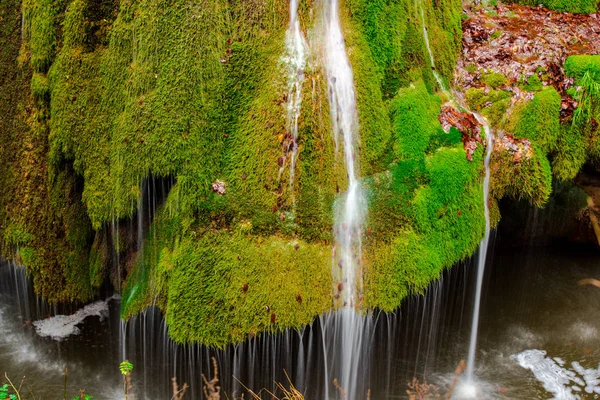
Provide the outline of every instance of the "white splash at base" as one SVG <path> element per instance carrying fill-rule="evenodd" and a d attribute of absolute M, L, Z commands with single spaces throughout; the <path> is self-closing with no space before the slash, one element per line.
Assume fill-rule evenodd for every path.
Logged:
<path fill-rule="evenodd" d="M 596 395 L 600 394 L 600 365 L 595 369 L 586 369 L 578 362 L 572 362 L 570 369 L 565 361 L 559 358 L 553 358 L 547 357 L 546 351 L 534 349 L 531 349 L 512 356 L 512 359 L 516 361 L 520 366 L 531 371 L 535 377 L 543 386 L 545 390 L 553 395 L 555 400 L 575 400 L 587 398 L 590 395 Z"/>
<path fill-rule="evenodd" d="M 42 337 L 48 337 L 58 341 L 62 340 L 70 336 L 79 334 L 80 331 L 77 325 L 81 324 L 87 317 L 96 316 L 102 320 L 108 316 L 109 310 L 108 301 L 119 297 L 114 296 L 104 301 L 98 301 L 88 305 L 71 315 L 58 315 L 33 322 L 37 334 Z"/>

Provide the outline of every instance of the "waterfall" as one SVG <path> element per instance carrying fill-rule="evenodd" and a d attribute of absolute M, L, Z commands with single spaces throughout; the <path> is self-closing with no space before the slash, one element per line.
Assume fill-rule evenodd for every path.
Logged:
<path fill-rule="evenodd" d="M 338 384 L 330 390 L 344 392 L 346 399 L 360 398 L 358 383 L 360 367 L 362 376 L 368 368 L 364 347 L 368 346 L 372 328 L 372 316 L 363 316 L 357 312 L 362 298 L 362 245 L 361 241 L 362 227 L 366 211 L 366 201 L 358 177 L 356 156 L 358 144 L 358 127 L 357 108 L 353 74 L 346 50 L 340 22 L 338 0 L 329 0 L 325 6 L 325 61 L 329 91 L 329 98 L 333 131 L 337 151 L 343 151 L 343 158 L 347 172 L 348 186 L 347 190 L 336 205 L 334 229 L 335 241 L 332 271 L 335 295 L 338 311 L 324 317 L 323 326 L 324 347 L 328 361 L 326 382 L 330 384 L 335 378 Z M 340 140 L 344 146 L 340 150 Z"/>
<path fill-rule="evenodd" d="M 283 60 L 288 68 L 287 122 L 287 129 L 291 139 L 290 181 L 290 193 L 294 202 L 294 188 L 295 172 L 298 150 L 298 122 L 301 110 L 302 98 L 302 89 L 304 81 L 304 69 L 306 65 L 308 52 L 308 45 L 300 29 L 300 22 L 298 18 L 298 10 L 299 0 L 290 0 L 290 24 L 286 34 L 286 54 Z M 285 164 L 282 164 L 279 173 L 281 178 Z"/>
<path fill-rule="evenodd" d="M 436 70 L 434 57 L 431 49 L 426 25 L 422 0 L 417 0 L 420 12 L 424 40 L 430 59 L 433 74 L 441 90 L 446 93 L 453 103 L 458 103 L 460 107 L 471 113 L 483 127 L 486 139 L 486 153 L 484 161 L 485 174 L 483 190 L 484 213 L 486 226 L 484 237 L 480 243 L 478 259 L 476 289 L 473 314 L 466 373 L 467 379 L 467 386 L 461 389 L 461 397 L 472 398 L 476 396 L 476 389 L 473 384 L 474 378 L 475 358 L 479 321 L 479 313 L 480 309 L 482 285 L 490 234 L 489 203 L 488 205 L 490 178 L 490 162 L 493 145 L 493 138 L 491 129 L 484 117 L 469 110 L 465 103 L 447 89 L 441 77 Z"/>
<path fill-rule="evenodd" d="M 427 49 L 431 65 L 432 73 L 441 90 L 445 93 L 452 99 L 453 97 L 446 87 L 441 77 L 437 71 L 435 65 L 435 61 L 430 45 L 428 33 L 426 25 L 422 0 L 417 0 L 420 11 L 424 41 Z"/>
<path fill-rule="evenodd" d="M 330 0 L 329 5 L 326 32 L 326 64 L 332 124 L 336 145 L 339 151 L 339 141 L 343 140 L 343 151 L 348 181 L 348 188 L 336 210 L 334 229 L 336 244 L 334 256 L 333 276 L 338 279 L 339 303 L 348 308 L 358 307 L 362 288 L 362 281 L 360 268 L 362 248 L 361 237 L 366 205 L 363 190 L 357 176 L 356 153 L 358 129 L 357 108 L 352 69 L 345 50 L 345 43 L 341 30 L 337 0 Z"/>
<path fill-rule="evenodd" d="M 485 221 L 486 225 L 485 234 L 480 244 L 478 258 L 476 290 L 471 332 L 467 365 L 467 379 L 469 383 L 473 383 L 473 377 L 475 362 L 475 357 L 479 320 L 479 316 L 481 297 L 482 285 L 490 233 L 490 223 L 488 199 L 489 199 L 490 173 L 490 162 L 493 145 L 493 139 L 489 125 L 481 115 L 474 114 L 478 120 L 483 125 L 487 143 L 486 155 L 484 160 L 485 174 L 483 189 L 483 194 Z"/>

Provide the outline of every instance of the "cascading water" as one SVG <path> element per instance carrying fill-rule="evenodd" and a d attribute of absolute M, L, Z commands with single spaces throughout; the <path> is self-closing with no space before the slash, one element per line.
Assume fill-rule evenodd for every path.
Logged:
<path fill-rule="evenodd" d="M 298 18 L 298 12 L 299 0 L 290 0 L 290 24 L 286 34 L 286 54 L 283 60 L 288 68 L 288 86 L 287 109 L 287 129 L 291 137 L 290 182 L 290 190 L 293 199 L 293 191 L 295 176 L 295 171 L 298 152 L 298 122 L 301 110 L 302 98 L 302 89 L 304 81 L 304 70 L 306 66 L 308 51 L 308 45 L 300 29 L 300 22 Z M 282 175 L 285 163 L 280 169 L 280 176 Z"/>
<path fill-rule="evenodd" d="M 358 383 L 359 379 L 359 367 L 364 370 L 368 368 L 364 355 L 363 346 L 368 345 L 372 323 L 372 317 L 362 315 L 357 312 L 362 298 L 362 272 L 361 268 L 362 248 L 362 227 L 366 211 L 366 203 L 363 191 L 357 175 L 358 166 L 356 162 L 358 127 L 356 96 L 352 69 L 347 55 L 340 22 L 338 0 L 329 0 L 325 6 L 325 61 L 329 90 L 329 98 L 336 149 L 340 151 L 339 141 L 343 142 L 343 158 L 347 172 L 348 188 L 336 206 L 334 230 L 336 244 L 333 253 L 333 270 L 334 288 L 338 311 L 326 317 L 323 323 L 326 356 L 328 360 L 327 379 L 337 379 L 337 390 L 343 390 L 347 399 L 360 398 Z"/>
<path fill-rule="evenodd" d="M 466 373 L 467 381 L 467 385 L 459 396 L 464 397 L 475 397 L 476 393 L 473 383 L 474 379 L 475 358 L 479 321 L 479 313 L 480 309 L 482 285 L 490 234 L 490 223 L 488 199 L 489 197 L 490 173 L 490 162 L 493 145 L 493 136 L 489 125 L 483 116 L 473 112 L 469 111 L 483 127 L 486 139 L 486 153 L 484 161 L 485 175 L 483 186 L 483 193 L 485 224 L 486 225 L 484 237 L 480 243 L 478 258 L 476 289 L 473 314 Z M 429 55 L 433 74 L 441 90 L 454 102 L 459 103 L 461 107 L 468 110 L 465 104 L 456 96 L 449 92 L 440 76 L 436 70 L 434 57 L 430 46 L 428 34 L 422 2 L 418 0 L 418 4 L 420 11 L 424 41 Z"/>
<path fill-rule="evenodd" d="M 441 77 L 437 71 L 435 65 L 435 61 L 430 45 L 428 33 L 426 25 L 424 11 L 422 3 L 422 0 L 417 0 L 416 5 L 417 3 L 420 10 L 423 35 L 424 40 L 428 53 L 430 60 L 433 75 L 440 88 L 444 93 L 448 94 L 451 99 L 452 95 L 448 90 L 445 85 Z"/>
<path fill-rule="evenodd" d="M 486 228 L 484 237 L 481 242 L 479 248 L 477 274 L 477 278 L 475 299 L 471 333 L 467 365 L 467 379 L 469 383 L 473 382 L 476 349 L 479 321 L 479 315 L 483 277 L 484 273 L 490 234 L 490 223 L 488 199 L 489 197 L 490 175 L 490 162 L 493 145 L 493 139 L 490 128 L 484 118 L 479 115 L 473 114 L 483 126 L 487 144 L 484 162 L 485 170 L 485 175 L 483 187 L 483 200 L 485 205 L 484 210 Z"/>

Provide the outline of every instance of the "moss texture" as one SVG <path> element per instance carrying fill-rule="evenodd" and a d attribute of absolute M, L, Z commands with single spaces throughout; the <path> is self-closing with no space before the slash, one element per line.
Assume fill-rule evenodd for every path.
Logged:
<path fill-rule="evenodd" d="M 544 87 L 540 92 L 536 93 L 534 97 L 531 101 L 517 105 L 511 114 L 511 120 L 507 125 L 507 129 L 515 135 L 515 137 L 522 139 L 527 138 L 534 142 L 546 153 L 554 152 L 557 148 L 557 143 L 560 132 L 560 120 L 561 98 L 557 91 L 552 87 Z"/>
<path fill-rule="evenodd" d="M 91 299 L 108 277 L 123 291 L 123 317 L 128 317 L 155 303 L 164 311 L 173 339 L 220 347 L 262 332 L 301 327 L 332 306 L 331 260 L 333 203 L 347 185 L 346 171 L 336 152 L 331 127 L 326 80 L 318 47 L 314 46 L 305 72 L 295 185 L 290 184 L 287 129 L 287 73 L 282 59 L 289 12 L 287 2 L 264 0 L 195 2 L 190 0 L 0 0 L 0 158 L 0 184 L 7 189 L 0 192 L 0 237 L 4 256 L 16 256 L 33 276 L 37 292 L 52 302 L 81 302 Z M 421 21 L 425 20 L 437 69 L 444 80 L 450 83 L 461 44 L 461 2 L 456 0 L 416 3 L 411 0 L 348 0 L 341 2 L 341 16 L 349 57 L 354 73 L 360 125 L 359 170 L 369 194 L 369 217 L 365 231 L 365 305 L 391 311 L 410 293 L 419 293 L 446 268 L 473 254 L 484 232 L 481 145 L 468 162 L 458 130 L 443 131 L 438 120 L 441 103 L 423 37 Z M 554 116 L 556 93 L 545 89 L 523 108 L 514 130 L 535 141 L 536 153 L 530 180 L 497 181 L 497 195 L 525 196 L 545 201 L 549 163 L 545 153 L 558 149 L 569 136 L 557 134 Z M 466 94 L 470 105 L 500 123 L 508 104 L 502 76 L 487 74 L 485 80 L 490 89 Z M 322 3 L 305 0 L 300 6 L 300 22 L 312 41 L 318 41 Z M 168 179 L 174 183 L 164 204 L 146 194 L 148 179 Z M 560 159 L 576 152 L 560 152 L 552 161 L 566 170 L 577 166 Z M 225 191 L 217 194 L 212 184 L 220 182 Z M 580 119 L 596 115 L 594 105 Z M 574 139 L 585 135 L 573 127 Z M 146 201 L 154 207 L 139 207 Z"/>
<path fill-rule="evenodd" d="M 554 156 L 552 165 L 555 176 L 561 180 L 573 179 L 586 162 L 593 164 L 597 169 L 600 165 L 600 135 L 598 125 L 600 118 L 600 57 L 591 55 L 568 56 L 564 66 L 566 74 L 574 79 L 576 86 L 569 90 L 569 94 L 577 101 L 577 106 L 570 121 L 562 126 L 557 143 L 557 150 Z"/>
<path fill-rule="evenodd" d="M 536 5 L 541 4 L 550 9 L 562 12 L 565 12 L 581 14 L 590 14 L 596 12 L 599 4 L 598 0 L 545 0 L 541 2 L 534 0 L 519 0 L 510 2 L 528 6 L 538 6 Z"/>

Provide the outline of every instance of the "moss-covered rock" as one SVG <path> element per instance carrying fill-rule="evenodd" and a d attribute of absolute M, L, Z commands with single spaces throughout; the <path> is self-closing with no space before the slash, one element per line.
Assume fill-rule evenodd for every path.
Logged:
<path fill-rule="evenodd" d="M 288 84 L 283 54 L 289 11 L 286 2 L 271 0 L 225 1 L 75 0 L 0 0 L 0 90 L 0 158 L 0 184 L 8 189 L 0 192 L 0 234 L 3 256 L 16 256 L 31 272 L 38 293 L 52 302 L 86 301 L 95 295 L 98 287 L 109 277 L 123 292 L 123 317 L 128 317 L 155 303 L 165 313 L 171 336 L 178 342 L 192 342 L 221 347 L 265 331 L 299 328 L 332 307 L 331 257 L 333 205 L 347 185 L 346 171 L 332 136 L 327 84 L 318 43 L 322 6 L 314 1 L 301 2 L 299 22 L 312 44 L 304 79 L 294 186 L 289 179 Z M 446 268 L 474 253 L 484 233 L 483 165 L 481 145 L 469 162 L 458 129 L 442 130 L 438 117 L 444 96 L 438 89 L 423 36 L 424 21 L 438 72 L 446 84 L 451 81 L 461 46 L 461 1 L 451 0 L 416 3 L 411 0 L 345 0 L 340 13 L 356 88 L 360 141 L 357 154 L 362 182 L 368 192 L 369 210 L 364 242 L 365 306 L 393 310 L 409 293 L 419 293 Z M 557 176 L 568 177 L 587 160 L 594 160 L 595 142 L 576 123 L 566 135 L 557 130 L 557 92 L 546 88 L 519 109 L 512 122 L 515 135 L 534 141 L 534 156 L 518 163 L 500 158 L 494 161 L 505 174 L 495 181 L 494 195 L 532 198 L 539 205 L 547 199 L 549 172 L 547 152 L 556 152 L 553 161 Z M 488 72 L 479 83 L 486 86 L 466 93 L 468 104 L 495 124 L 503 124 L 511 95 L 500 88 L 507 82 L 503 75 Z M 164 205 L 143 184 L 150 178 L 168 178 L 174 183 Z M 567 72 L 585 84 L 595 67 L 579 77 L 578 68 L 566 66 Z M 585 109 L 585 118 L 595 118 L 596 108 Z M 581 143 L 587 146 L 582 158 L 577 152 Z M 586 100 L 589 90 L 573 96 Z M 21 5 L 25 23 L 21 32 Z M 139 208 L 147 200 L 154 206 Z"/>
<path fill-rule="evenodd" d="M 501 125 L 504 118 L 510 102 L 511 95 L 508 91 L 496 89 L 475 88 L 471 87 L 465 93 L 465 99 L 471 110 L 481 113 L 493 127 L 497 127 Z"/>
<path fill-rule="evenodd" d="M 526 138 L 537 144 L 545 154 L 555 151 L 557 148 L 557 143 L 560 132 L 560 121 L 561 97 L 553 87 L 549 86 L 536 93 L 532 100 L 515 106 L 511 114 L 511 120 L 507 125 L 507 129 L 514 134 L 516 138 L 522 139 Z"/>
<path fill-rule="evenodd" d="M 591 14 L 596 12 L 599 4 L 598 0 L 545 0 L 541 2 L 534 0 L 518 0 L 509 2 L 535 7 L 539 4 L 543 4 L 547 8 L 561 12 L 566 12 L 580 14 Z"/>
<path fill-rule="evenodd" d="M 600 55 L 572 55 L 567 58 L 564 64 L 565 74 L 578 80 L 581 80 L 586 72 L 590 73 L 596 80 L 600 80 Z"/>

